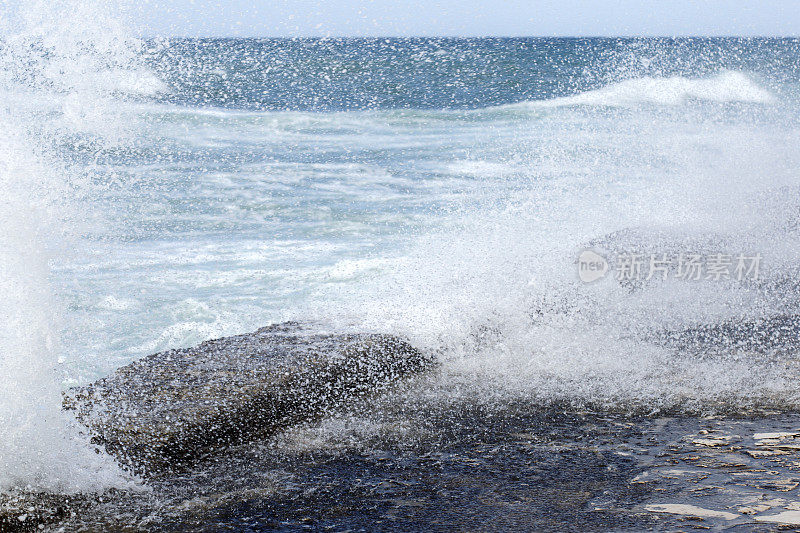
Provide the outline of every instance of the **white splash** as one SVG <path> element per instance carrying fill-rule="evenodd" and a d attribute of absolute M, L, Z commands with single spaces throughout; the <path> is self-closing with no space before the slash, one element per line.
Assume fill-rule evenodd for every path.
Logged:
<path fill-rule="evenodd" d="M 0 108 L 0 195 L 0 296 L 4 304 L 0 318 L 0 372 L 5 383 L 0 389 L 0 491 L 20 489 L 71 493 L 134 485 L 111 458 L 91 445 L 70 416 L 61 410 L 61 379 L 58 364 L 59 344 L 58 339 L 59 303 L 53 296 L 49 282 L 50 265 L 75 237 L 71 225 L 85 214 L 86 207 L 73 199 L 86 184 L 90 176 L 62 156 L 58 147 L 76 136 L 90 136 L 96 143 L 119 139 L 125 130 L 114 113 L 113 94 L 125 88 L 126 79 L 137 77 L 135 43 L 109 15 L 111 7 L 72 1 L 26 1 L 0 21 L 0 94 L 7 105 Z"/>
<path fill-rule="evenodd" d="M 722 405 L 734 409 L 756 405 L 789 408 L 800 405 L 795 372 L 788 361 L 776 361 L 767 353 L 730 353 L 712 357 L 682 351 L 652 336 L 727 320 L 750 320 L 797 313 L 795 298 L 729 282 L 654 283 L 633 291 L 617 282 L 613 271 L 592 283 L 580 282 L 575 261 L 594 241 L 624 230 L 642 230 L 635 245 L 667 254 L 669 241 L 688 247 L 698 237 L 709 239 L 723 253 L 760 252 L 774 279 L 791 276 L 800 253 L 800 235 L 797 231 L 798 195 L 795 166 L 800 160 L 797 141 L 800 131 L 787 117 L 793 112 L 776 105 L 743 109 L 717 105 L 706 109 L 641 106 L 624 113 L 566 107 L 546 117 L 535 116 L 495 141 L 498 152 L 512 153 L 514 166 L 527 168 L 528 183 L 487 207 L 467 208 L 435 233 L 426 236 L 352 295 L 350 310 L 326 294 L 321 298 L 322 316 L 357 317 L 358 328 L 391 329 L 443 356 L 441 394 L 470 394 L 479 399 L 515 395 L 624 408 L 713 410 Z M 705 80 L 652 80 L 624 83 L 582 97 L 582 102 L 678 102 L 690 96 L 725 101 L 769 102 L 767 94 L 738 74 L 729 73 Z"/>

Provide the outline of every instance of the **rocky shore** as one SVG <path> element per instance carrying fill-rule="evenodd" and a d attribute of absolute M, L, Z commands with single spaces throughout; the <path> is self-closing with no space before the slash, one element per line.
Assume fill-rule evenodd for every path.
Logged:
<path fill-rule="evenodd" d="M 484 401 L 459 395 L 442 395 L 434 362 L 401 339 L 385 335 L 325 334 L 310 326 L 282 323 L 250 334 L 210 341 L 190 349 L 174 350 L 149 356 L 90 386 L 70 391 L 64 402 L 100 444 L 143 479 L 148 490 L 73 497 L 23 493 L 0 496 L 0 531 L 213 531 L 332 530 L 439 531 L 492 529 L 551 531 L 778 531 L 800 529 L 800 414 L 755 412 L 726 417 L 670 416 L 587 410 L 567 405 L 543 405 L 540 398 Z"/>
<path fill-rule="evenodd" d="M 119 369 L 112 375 L 88 386 L 69 390 L 64 399 L 64 409 L 72 412 L 87 428 L 95 444 L 100 445 L 133 473 L 146 476 L 161 471 L 179 472 L 222 449 L 265 438 L 298 422 L 310 420 L 337 409 L 349 401 L 384 390 L 407 375 L 429 368 L 433 362 L 403 340 L 389 335 L 320 333 L 308 325 L 285 323 L 263 328 L 253 333 L 208 341 L 192 348 L 172 350 L 151 355 Z M 89 498 L 20 493 L 0 497 L 0 531 L 23 530 L 64 519 L 89 504 Z"/>

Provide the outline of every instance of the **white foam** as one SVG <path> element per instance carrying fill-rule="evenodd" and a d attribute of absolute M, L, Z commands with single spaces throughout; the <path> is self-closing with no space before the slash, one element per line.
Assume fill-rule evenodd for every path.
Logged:
<path fill-rule="evenodd" d="M 772 104 L 776 102 L 776 97 L 744 73 L 732 71 L 723 71 L 713 76 L 702 78 L 692 78 L 677 76 L 661 78 L 649 77 L 630 79 L 610 84 L 604 87 L 570 96 L 535 102 L 537 107 L 592 106 L 626 107 L 644 104 L 676 106 L 694 100 L 724 103 Z"/>

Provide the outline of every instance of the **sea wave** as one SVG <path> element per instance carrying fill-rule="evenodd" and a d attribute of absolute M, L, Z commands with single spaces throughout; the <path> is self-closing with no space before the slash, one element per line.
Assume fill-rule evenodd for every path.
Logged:
<path fill-rule="evenodd" d="M 722 71 L 710 77 L 700 78 L 691 78 L 679 76 L 665 77 L 643 77 L 616 82 L 601 88 L 584 92 L 569 96 L 527 103 L 542 107 L 591 106 L 625 107 L 645 104 L 671 106 L 676 106 L 692 101 L 702 101 L 724 103 L 772 104 L 776 102 L 776 97 L 746 74 L 734 71 Z"/>
<path fill-rule="evenodd" d="M 127 126 L 118 126 L 115 113 L 117 75 L 102 76 L 111 68 L 119 75 L 137 56 L 128 46 L 134 41 L 88 4 L 77 2 L 55 3 L 31 0 L 20 3 L 19 11 L 26 15 L 15 25 L 0 19 L 0 96 L 6 105 L 0 106 L 0 193 L 3 197 L 0 214 L 4 229 L 0 234 L 0 297 L 9 305 L 0 316 L 0 343 L 3 347 L 0 369 L 7 383 L 0 392 L 0 491 L 19 489 L 72 493 L 131 486 L 132 481 L 108 455 L 100 452 L 61 409 L 60 328 L 65 315 L 50 284 L 51 265 L 61 262 L 71 244 L 78 241 L 80 221 L 91 218 L 80 198 L 88 192 L 93 175 L 90 170 L 75 163 L 61 147 L 78 137 L 116 138 Z M 135 79 L 134 70 L 126 79 Z"/>

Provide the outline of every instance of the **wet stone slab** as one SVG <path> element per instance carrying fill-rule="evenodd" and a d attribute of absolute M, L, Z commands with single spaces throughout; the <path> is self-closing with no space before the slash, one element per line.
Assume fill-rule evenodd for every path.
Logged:
<path fill-rule="evenodd" d="M 564 406 L 543 406 L 535 400 L 507 400 L 490 403 L 419 395 L 427 376 L 423 375 L 383 395 L 363 398 L 317 422 L 304 422 L 266 439 L 229 447 L 181 471 L 164 470 L 146 475 L 147 493 L 118 494 L 69 517 L 60 526 L 66 531 L 321 531 L 332 530 L 405 531 L 715 531 L 788 531 L 800 529 L 796 522 L 800 508 L 800 454 L 795 445 L 800 436 L 800 414 L 755 415 L 735 418 L 672 417 L 642 417 L 617 413 L 580 411 Z"/>
<path fill-rule="evenodd" d="M 642 509 L 664 515 L 668 520 L 691 524 L 698 529 L 725 531 L 771 531 L 800 529 L 800 432 L 800 415 L 783 414 L 767 418 L 749 419 L 728 419 L 722 418 L 698 419 L 695 430 L 669 443 L 655 455 L 648 454 L 647 468 L 632 481 L 648 487 L 652 495 Z"/>
<path fill-rule="evenodd" d="M 110 501 L 65 525 L 77 531 L 113 530 L 131 523 L 144 530 L 193 531 L 327 531 L 436 531 L 519 530 L 601 531 L 613 528 L 635 530 L 658 523 L 658 517 L 628 511 L 643 501 L 647 489 L 628 482 L 638 473 L 636 460 L 613 452 L 611 445 L 630 433 L 632 428 L 587 415 L 545 412 L 530 405 L 510 405 L 498 410 L 479 405 L 405 405 L 392 411 L 388 404 L 368 402 L 373 414 L 380 413 L 382 430 L 358 442 L 343 435 L 343 441 L 308 444 L 319 436 L 313 424 L 291 430 L 266 443 L 231 448 L 179 476 L 166 472 L 148 479 L 156 498 L 134 498 L 123 505 Z M 597 500 L 611 500 L 623 509 L 598 507 Z M 365 412 L 367 403 L 354 406 L 353 413 Z M 415 427 L 406 432 L 408 420 Z"/>

